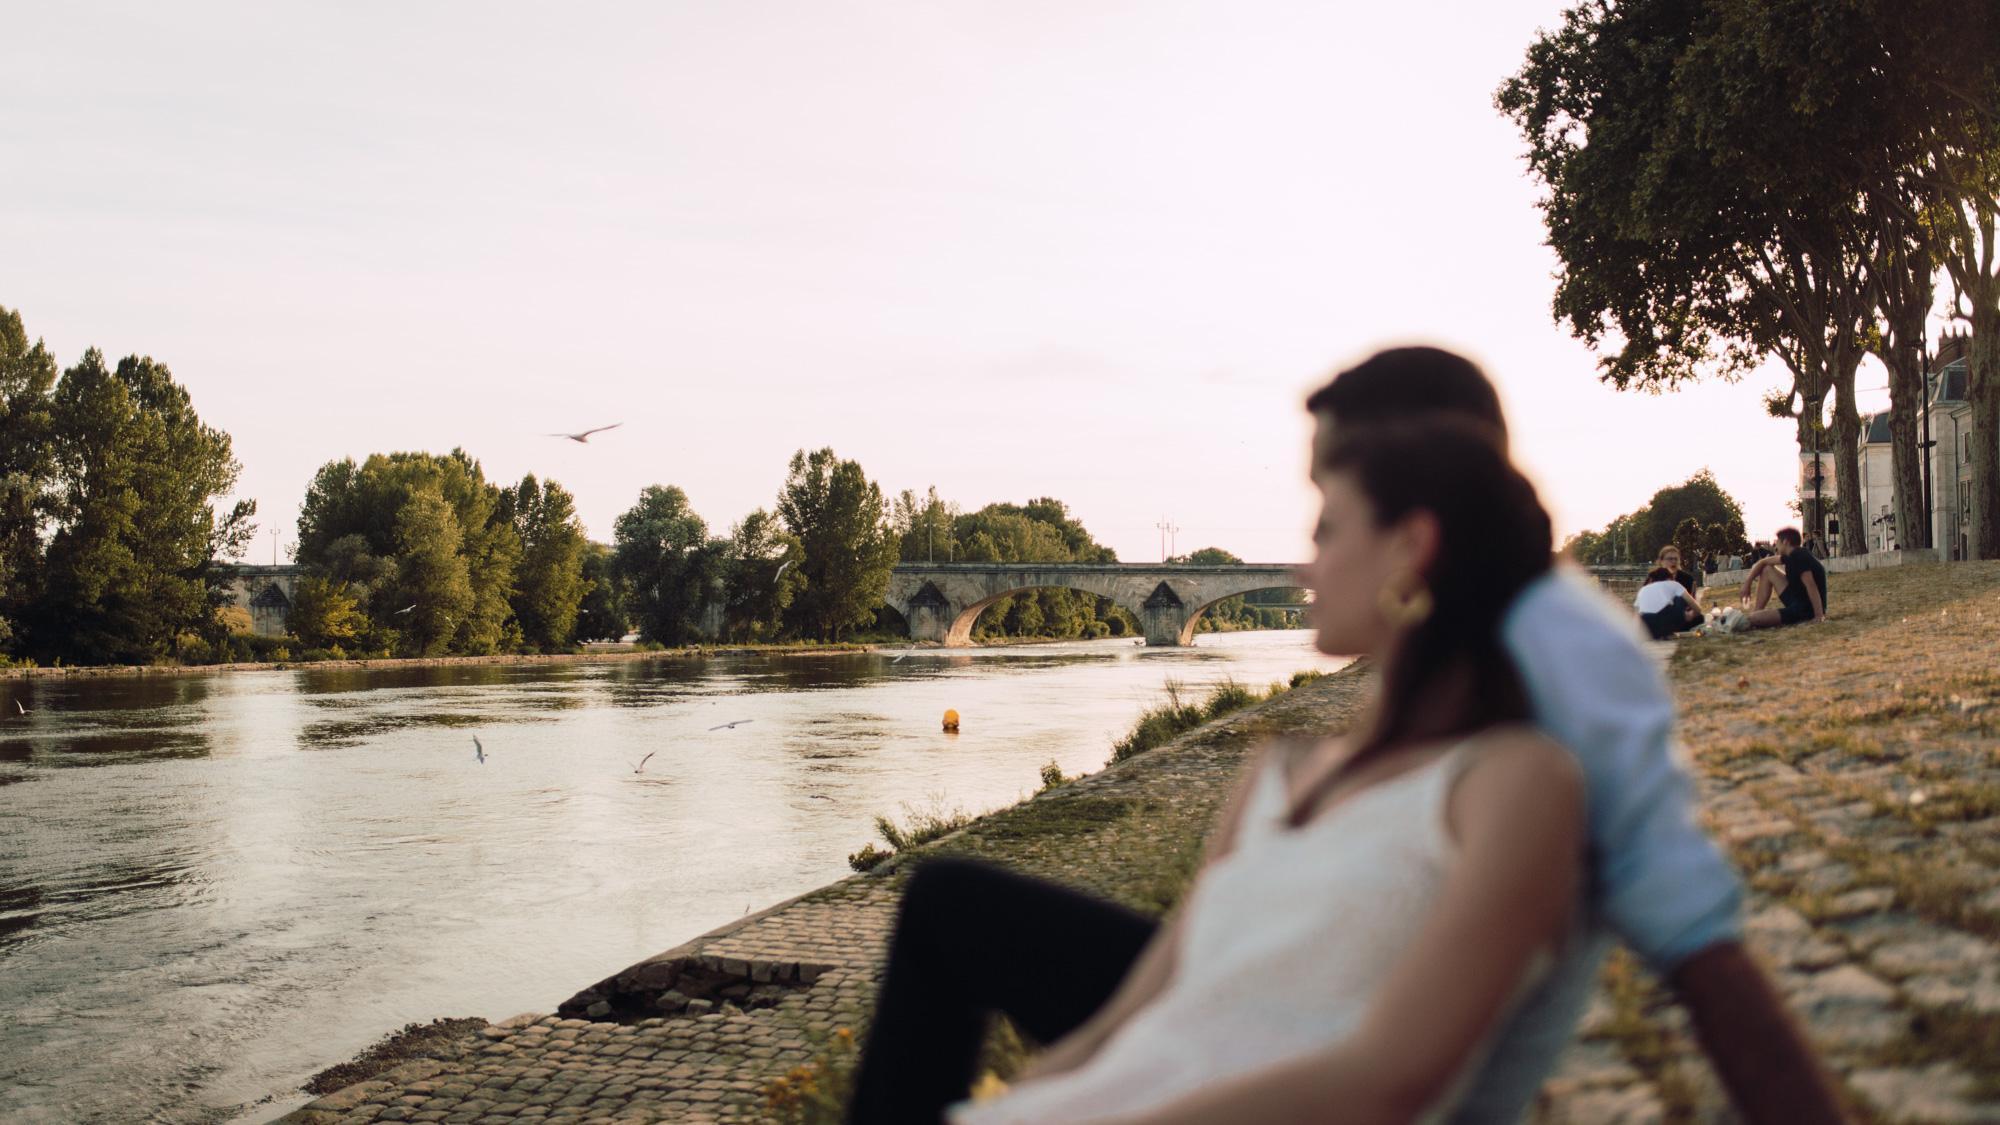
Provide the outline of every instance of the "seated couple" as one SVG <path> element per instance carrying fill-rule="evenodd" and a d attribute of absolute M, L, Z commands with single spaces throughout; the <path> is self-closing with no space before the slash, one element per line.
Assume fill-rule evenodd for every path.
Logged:
<path fill-rule="evenodd" d="M 1531 486 L 1509 462 L 1496 392 L 1477 366 L 1450 353 L 1423 348 L 1388 351 L 1342 374 L 1307 403 L 1319 422 L 1312 468 L 1323 502 L 1306 583 L 1321 651 L 1368 654 L 1380 674 L 1371 710 L 1347 735 L 1269 747 L 1253 760 L 1210 835 L 1208 859 L 1181 906 L 1161 923 L 1087 895 L 967 860 L 933 859 L 909 877 L 849 1116 L 863 1123 L 1266 1122 L 1515 1121 L 1529 1107 L 1591 993 L 1612 934 L 1624 938 L 1678 994 L 1739 1107 L 1753 1122 L 1838 1122 L 1843 1114 L 1830 1083 L 1766 978 L 1742 948 L 1737 877 L 1692 820 L 1693 787 L 1672 746 L 1673 704 L 1629 617 L 1578 572 L 1552 569 L 1551 525 Z M 1047 1046 L 1012 1090 L 992 1101 L 964 1102 L 993 1012 Z"/>
<path fill-rule="evenodd" d="M 1788 527 L 1776 532 L 1776 554 L 1755 561 L 1743 584 L 1739 598 L 1751 608 L 1726 610 L 1721 625 L 1729 632 L 1826 621 L 1827 590 L 1825 566 L 1803 545 L 1800 530 Z M 1769 607 L 1774 594 L 1779 605 Z"/>

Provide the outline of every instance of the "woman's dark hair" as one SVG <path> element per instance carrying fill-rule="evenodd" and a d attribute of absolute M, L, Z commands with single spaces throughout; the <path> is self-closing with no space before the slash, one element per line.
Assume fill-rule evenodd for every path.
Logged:
<path fill-rule="evenodd" d="M 1653 583 L 1663 581 L 1669 581 L 1674 579 L 1673 573 L 1664 566 L 1653 568 L 1646 576 L 1647 583 Z"/>
<path fill-rule="evenodd" d="M 1347 761 L 1329 782 L 1390 747 L 1413 741 L 1467 734 L 1498 723 L 1529 719 L 1529 699 L 1500 635 L 1503 617 L 1521 590 L 1552 567 L 1552 522 L 1531 485 L 1509 461 L 1497 430 L 1461 415 L 1432 414 L 1353 431 L 1322 455 L 1318 473 L 1351 476 L 1368 501 L 1377 527 L 1387 527 L 1420 510 L 1434 516 L 1440 534 L 1434 559 L 1422 577 L 1433 604 L 1428 616 L 1411 628 L 1381 672 L 1380 694 L 1368 729 Z M 1327 788 L 1322 784 L 1303 796 L 1290 814 L 1294 823 L 1304 822 Z"/>
<path fill-rule="evenodd" d="M 1506 438 L 1504 419 L 1495 387 L 1479 366 L 1463 356 L 1435 347 L 1417 346 L 1388 349 L 1341 373 L 1306 400 L 1307 412 L 1331 414 L 1341 428 L 1350 429 L 1431 413 L 1448 413 L 1468 416 L 1494 428 L 1504 449 Z"/>

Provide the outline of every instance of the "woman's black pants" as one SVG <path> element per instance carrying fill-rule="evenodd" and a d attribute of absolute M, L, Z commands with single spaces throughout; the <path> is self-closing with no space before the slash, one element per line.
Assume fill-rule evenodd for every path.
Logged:
<path fill-rule="evenodd" d="M 1156 922 L 1117 904 L 978 862 L 941 857 L 919 865 L 906 884 L 876 1010 L 862 1054 L 849 1119 L 857 1125 L 937 1125 L 946 1106 L 966 1096 L 991 1014 L 1003 1013 L 1034 1040 L 1049 1044 L 1083 1023 L 1110 998 L 1155 931 Z"/>

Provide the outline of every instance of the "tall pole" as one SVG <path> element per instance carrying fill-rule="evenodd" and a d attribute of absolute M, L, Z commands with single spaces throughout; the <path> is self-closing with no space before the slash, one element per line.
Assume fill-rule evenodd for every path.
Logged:
<path fill-rule="evenodd" d="M 1160 522 L 1155 525 L 1161 534 L 1161 548 L 1162 564 L 1168 560 L 1167 536 L 1170 525 L 1167 519 L 1163 514 Z"/>

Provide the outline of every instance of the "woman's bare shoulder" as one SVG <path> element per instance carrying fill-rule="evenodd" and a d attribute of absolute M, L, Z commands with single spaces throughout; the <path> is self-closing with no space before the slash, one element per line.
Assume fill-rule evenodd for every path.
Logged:
<path fill-rule="evenodd" d="M 1510 722 L 1484 730 L 1466 744 L 1464 752 L 1470 757 L 1461 774 L 1461 785 L 1510 791 L 1526 785 L 1550 797 L 1574 794 L 1580 799 L 1584 785 L 1582 770 L 1571 751 L 1533 725 Z"/>

